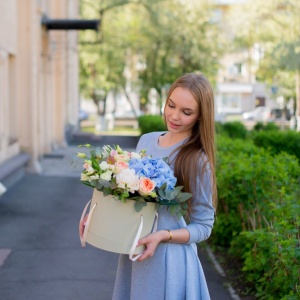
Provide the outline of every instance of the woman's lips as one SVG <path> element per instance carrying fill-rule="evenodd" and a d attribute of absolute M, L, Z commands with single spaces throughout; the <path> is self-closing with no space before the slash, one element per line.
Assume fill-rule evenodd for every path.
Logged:
<path fill-rule="evenodd" d="M 175 124 L 169 121 L 169 125 L 174 128 L 178 128 L 180 125 Z"/>

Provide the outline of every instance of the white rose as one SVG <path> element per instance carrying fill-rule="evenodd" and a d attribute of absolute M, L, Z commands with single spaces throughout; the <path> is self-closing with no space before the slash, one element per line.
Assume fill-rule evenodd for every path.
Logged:
<path fill-rule="evenodd" d="M 99 166 L 100 166 L 101 170 L 105 170 L 109 168 L 109 166 L 107 162 L 106 161 L 102 161 Z"/>
<path fill-rule="evenodd" d="M 87 174 L 81 173 L 81 180 L 84 181 L 89 181 L 90 179 L 90 178 Z"/>
<path fill-rule="evenodd" d="M 90 176 L 91 181 L 92 180 L 96 180 L 99 179 L 99 175 L 97 174 Z"/>
<path fill-rule="evenodd" d="M 116 175 L 116 182 L 118 187 L 133 193 L 139 189 L 139 179 L 138 175 L 135 174 L 135 170 L 131 169 L 122 169 L 120 173 Z"/>
<path fill-rule="evenodd" d="M 108 170 L 106 172 L 101 174 L 100 177 L 102 179 L 108 181 L 110 181 L 112 176 L 112 171 Z"/>
<path fill-rule="evenodd" d="M 141 158 L 140 154 L 135 152 L 131 152 L 131 158 L 141 159 L 139 158 Z"/>
<path fill-rule="evenodd" d="M 89 165 L 88 169 L 85 171 L 87 171 L 87 175 L 93 175 L 91 174 L 95 173 L 95 171 L 91 165 Z"/>

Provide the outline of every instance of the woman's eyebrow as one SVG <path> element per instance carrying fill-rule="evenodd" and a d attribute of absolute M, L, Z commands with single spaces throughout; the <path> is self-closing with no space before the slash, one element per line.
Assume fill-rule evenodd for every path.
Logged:
<path fill-rule="evenodd" d="M 183 108 L 183 110 L 187 110 L 193 112 L 194 112 L 194 109 L 188 108 Z M 171 103 L 175 105 L 174 101 L 171 99 L 171 98 L 167 99 L 171 102 L 173 102 Z"/>

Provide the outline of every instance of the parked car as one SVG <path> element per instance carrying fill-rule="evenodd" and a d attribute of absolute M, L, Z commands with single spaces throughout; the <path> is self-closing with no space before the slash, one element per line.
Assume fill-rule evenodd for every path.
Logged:
<path fill-rule="evenodd" d="M 286 120 L 290 120 L 291 118 L 291 113 L 289 109 L 280 109 L 276 108 L 278 109 L 272 109 L 270 114 L 270 118 L 273 120 L 280 119 L 282 119 L 282 117 L 285 117 Z"/>
<path fill-rule="evenodd" d="M 264 121 L 267 121 L 270 117 L 271 111 L 268 107 L 262 106 L 258 106 L 260 107 L 256 107 L 254 110 L 243 113 L 243 115 L 242 115 L 244 120 Z"/>

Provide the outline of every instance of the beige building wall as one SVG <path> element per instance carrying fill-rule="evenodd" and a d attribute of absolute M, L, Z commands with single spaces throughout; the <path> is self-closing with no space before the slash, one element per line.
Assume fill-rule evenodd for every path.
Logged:
<path fill-rule="evenodd" d="M 76 126 L 79 102 L 78 77 L 77 31 L 47 31 L 41 24 L 43 16 L 55 19 L 61 18 L 68 19 L 78 18 L 78 0 L 0 0 L 0 146 L 0 166 L 10 158 L 17 155 L 21 152 L 29 152 L 31 159 L 29 169 L 35 172 L 40 172 L 39 158 L 56 147 L 65 145 L 65 127 Z"/>

